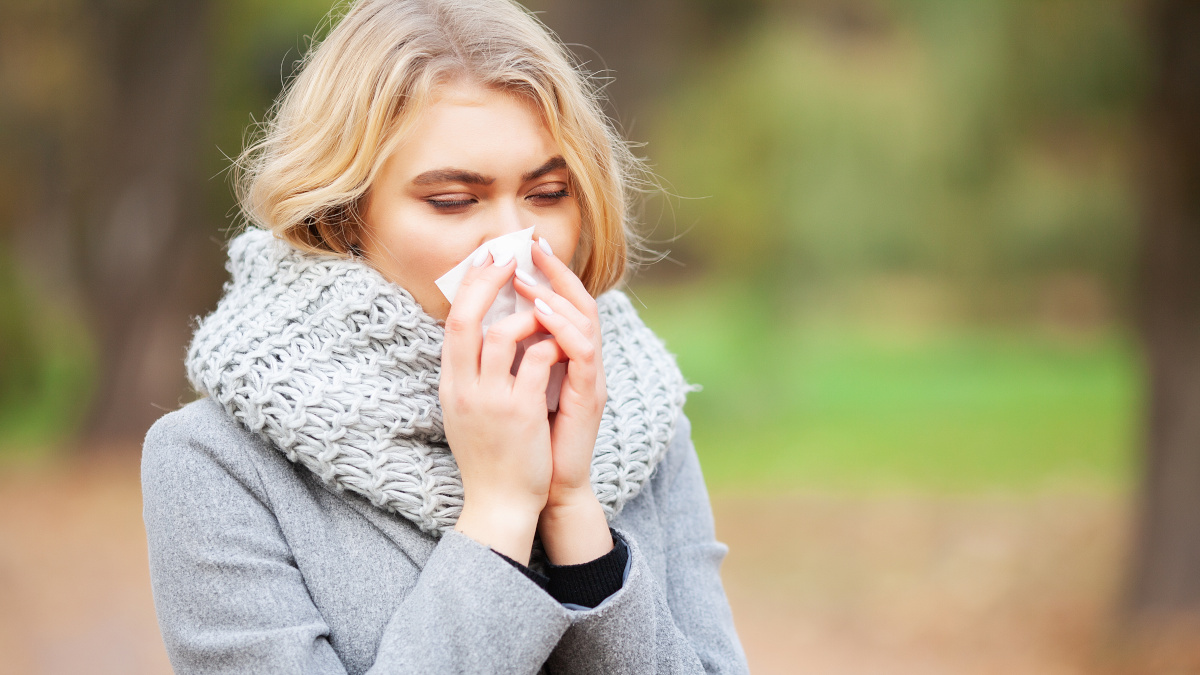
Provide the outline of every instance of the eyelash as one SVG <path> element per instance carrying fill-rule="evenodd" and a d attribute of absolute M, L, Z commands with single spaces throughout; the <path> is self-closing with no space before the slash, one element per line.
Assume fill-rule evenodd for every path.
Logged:
<path fill-rule="evenodd" d="M 529 196 L 529 198 L 542 199 L 561 199 L 569 196 L 569 193 L 567 189 L 562 189 L 554 192 L 534 194 Z"/>
<path fill-rule="evenodd" d="M 426 199 L 426 202 L 436 209 L 440 209 L 444 210 L 453 208 L 457 208 L 469 205 L 475 203 L 476 200 L 448 200 Z"/>
<path fill-rule="evenodd" d="M 477 202 L 475 199 L 463 200 L 449 200 L 427 199 L 425 201 L 434 208 L 440 210 L 447 210 L 465 207 Z M 544 200 L 558 200 L 570 196 L 568 190 L 564 189 L 553 192 L 528 195 L 527 199 Z"/>

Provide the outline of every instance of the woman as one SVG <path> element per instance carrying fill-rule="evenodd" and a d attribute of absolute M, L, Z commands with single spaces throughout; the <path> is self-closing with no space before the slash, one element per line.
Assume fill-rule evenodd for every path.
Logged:
<path fill-rule="evenodd" d="M 255 226 L 230 243 L 231 281 L 217 310 L 201 322 L 186 359 L 191 382 L 206 397 L 162 418 L 147 435 L 142 466 L 145 512 L 156 606 L 165 642 L 177 672 L 330 673 L 743 672 L 747 669 L 717 573 L 726 548 L 714 540 L 711 513 L 682 406 L 687 387 L 670 357 L 618 290 L 628 249 L 626 198 L 635 162 L 600 111 L 595 96 L 544 27 L 506 0 L 440 1 L 360 0 L 312 53 L 277 105 L 263 139 L 243 155 L 242 207 Z M 461 262 L 465 273 L 451 303 L 436 282 Z M 507 292 L 533 304 L 534 310 L 494 313 Z M 528 270 L 494 242 L 534 235 L 519 251 Z"/>

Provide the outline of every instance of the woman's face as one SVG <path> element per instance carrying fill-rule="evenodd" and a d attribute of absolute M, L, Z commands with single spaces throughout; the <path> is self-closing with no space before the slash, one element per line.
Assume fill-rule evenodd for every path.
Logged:
<path fill-rule="evenodd" d="M 434 283 L 486 240 L 533 226 L 534 236 L 547 238 L 556 256 L 570 264 L 579 238 L 581 220 L 578 204 L 569 192 L 569 174 L 559 149 L 532 105 L 523 99 L 490 88 L 461 84 L 443 86 L 427 109 L 420 114 L 408 138 L 387 159 L 366 195 L 359 246 L 369 261 L 388 279 L 408 290 L 427 313 L 438 319 L 445 319 L 451 306 Z"/>

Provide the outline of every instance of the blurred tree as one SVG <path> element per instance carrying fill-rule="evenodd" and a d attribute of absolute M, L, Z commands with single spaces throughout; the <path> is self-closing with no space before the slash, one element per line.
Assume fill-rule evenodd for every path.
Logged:
<path fill-rule="evenodd" d="M 73 16 L 77 3 L 67 0 L 52 2 L 23 0 L 0 3 L 0 202 L 6 206 L 0 210 L 0 431 L 6 441 L 39 443 L 49 435 L 46 431 L 72 428 L 89 393 L 91 361 L 86 335 L 70 307 L 81 305 L 74 296 L 71 236 L 73 178 L 67 155 L 81 146 L 81 131 L 98 96 L 85 41 Z"/>
<path fill-rule="evenodd" d="M 1125 309 L 1135 219 L 1126 168 L 1128 133 L 1140 85 L 1140 39 L 1123 0 L 1047 0 L 1038 2 L 927 0 L 896 2 L 798 0 L 766 4 L 739 29 L 695 49 L 678 76 L 659 94 L 647 151 L 674 192 L 693 199 L 678 200 L 676 216 L 689 235 L 676 245 L 676 257 L 712 278 L 746 281 L 755 296 L 778 296 L 782 307 L 818 302 L 870 285 L 918 279 L 964 317 L 1029 320 L 1062 283 L 1078 282 L 1082 301 L 1102 322 Z"/>
<path fill-rule="evenodd" d="M 1146 460 L 1142 488 L 1139 524 L 1128 609 L 1134 622 L 1148 622 L 1162 636 L 1160 621 L 1183 619 L 1193 627 L 1200 626 L 1200 4 L 1190 0 L 1157 0 L 1148 4 L 1152 51 L 1152 79 L 1142 125 L 1144 152 L 1142 162 L 1144 216 L 1142 230 L 1140 327 L 1147 349 L 1150 381 Z M 1192 641 L 1190 649 L 1196 657 L 1197 643 Z"/>
<path fill-rule="evenodd" d="M 183 388 L 182 347 L 187 341 L 189 316 L 199 309 L 195 290 L 214 280 L 199 256 L 208 233 L 202 208 L 204 179 L 197 160 L 204 131 L 208 86 L 210 2 L 206 0 L 149 0 L 139 1 L 93 0 L 82 7 L 99 76 L 103 78 L 105 99 L 95 110 L 84 151 L 70 156 L 79 166 L 80 217 L 76 240 L 81 288 L 98 343 L 101 371 L 85 433 L 96 438 L 139 439 L 164 407 L 174 407 Z"/>
<path fill-rule="evenodd" d="M 733 37 L 762 11 L 769 0 L 527 0 L 523 4 L 538 13 L 543 21 L 559 35 L 586 69 L 608 80 L 606 87 L 610 114 L 622 122 L 626 133 L 635 138 L 645 131 L 638 126 L 639 117 L 647 111 L 648 103 L 668 85 L 684 63 L 713 48 L 716 41 Z"/>
<path fill-rule="evenodd" d="M 93 438 L 139 440 L 161 409 L 176 406 L 184 384 L 180 363 L 190 316 L 202 308 L 218 278 L 211 264 L 205 264 L 203 196 L 205 180 L 198 158 L 208 110 L 210 1 L 206 0 L 23 0 L 3 6 L 3 106 L 5 155 L 0 164 L 10 208 L 5 210 L 0 256 L 14 250 L 17 272 L 5 275 L 3 295 L 22 294 L 24 311 L 5 319 L 0 351 L 34 363 L 50 359 L 45 348 L 17 338 L 33 329 L 18 327 L 23 313 L 29 327 L 44 322 L 53 298 L 87 319 L 96 346 L 99 374 L 83 433 Z M 60 410 L 58 424 L 64 426 L 66 410 Z M 24 385 L 24 398 L 38 395 Z M 79 378 L 67 378 L 77 390 Z"/>

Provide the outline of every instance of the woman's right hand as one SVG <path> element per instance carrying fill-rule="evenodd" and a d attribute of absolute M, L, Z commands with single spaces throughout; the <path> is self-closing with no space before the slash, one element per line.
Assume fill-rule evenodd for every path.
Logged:
<path fill-rule="evenodd" d="M 445 324 L 440 392 L 445 432 L 462 477 L 465 501 L 455 529 L 523 564 L 527 564 L 539 515 L 546 503 L 553 470 L 548 416 L 545 395 L 551 366 L 559 360 L 561 352 L 554 339 L 543 340 L 526 350 L 516 376 L 510 374 L 518 343 L 541 329 L 531 312 L 521 312 L 490 325 L 485 337 L 480 324 L 502 287 L 514 273 L 516 263 L 510 259 L 503 267 L 494 265 L 489 254 L 479 267 L 471 267 L 462 281 Z"/>

